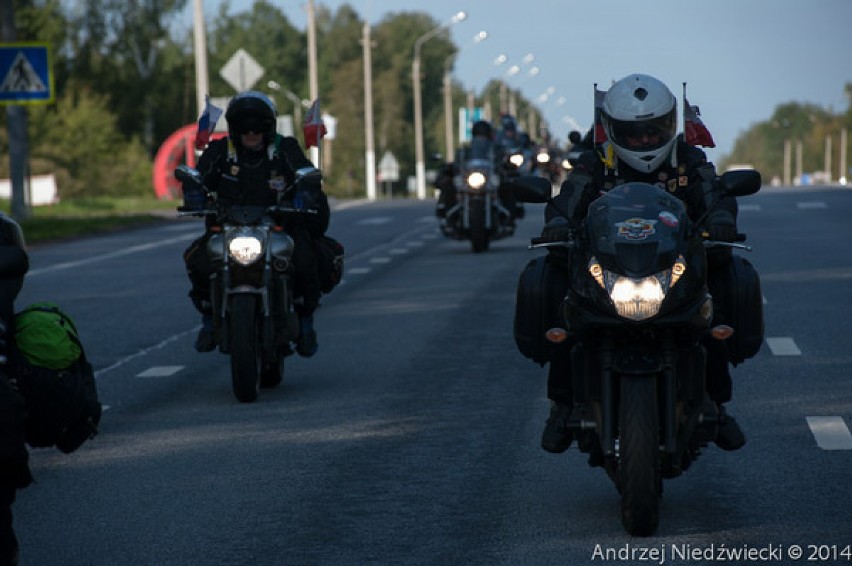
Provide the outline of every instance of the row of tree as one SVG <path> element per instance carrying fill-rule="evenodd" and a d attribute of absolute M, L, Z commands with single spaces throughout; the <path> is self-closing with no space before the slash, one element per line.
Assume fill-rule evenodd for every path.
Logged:
<path fill-rule="evenodd" d="M 55 173 L 62 198 L 111 194 L 151 194 L 152 158 L 163 141 L 178 128 L 197 120 L 192 24 L 181 24 L 188 0 L 14 0 L 16 40 L 50 43 L 56 94 L 55 104 L 28 108 L 30 173 Z M 325 171 L 330 195 L 359 197 L 365 193 L 362 19 L 350 5 L 343 5 L 335 13 L 320 5 L 317 10 L 318 70 L 323 109 L 338 118 L 333 165 Z M 296 29 L 281 10 L 266 0 L 257 0 L 250 9 L 230 16 L 231 5 L 225 0 L 207 29 L 211 96 L 229 96 L 235 92 L 216 72 L 241 47 L 251 54 L 266 71 L 257 88 L 263 90 L 270 79 L 304 99 L 308 98 L 307 33 Z M 414 155 L 411 68 L 414 40 L 440 24 L 423 12 L 393 13 L 371 27 L 372 42 L 374 121 L 377 155 L 390 150 L 402 165 L 402 177 L 413 174 Z M 719 163 L 747 162 L 769 174 L 781 173 L 784 140 L 794 136 L 803 139 L 805 170 L 821 169 L 825 135 L 852 125 L 852 112 L 840 116 L 807 104 L 792 103 L 777 109 L 770 121 L 753 126 L 739 138 L 732 154 Z M 444 132 L 442 82 L 445 59 L 458 50 L 445 33 L 430 41 L 422 50 L 424 124 L 427 153 L 443 151 Z M 453 108 L 466 105 L 466 94 L 460 84 L 453 84 Z M 9 155 L 4 114 L 0 118 L 0 155 Z M 525 117 L 534 106 L 517 91 L 518 114 Z M 291 101 L 269 89 L 284 115 L 292 110 Z M 499 108 L 498 88 L 487 88 L 493 108 Z M 0 177 L 8 177 L 8 163 L 0 162 Z"/>

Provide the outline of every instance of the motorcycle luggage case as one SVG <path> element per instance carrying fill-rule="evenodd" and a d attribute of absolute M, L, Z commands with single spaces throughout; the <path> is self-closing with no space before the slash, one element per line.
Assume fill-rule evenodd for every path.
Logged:
<path fill-rule="evenodd" d="M 714 298 L 714 306 L 717 310 L 716 323 L 724 323 L 734 328 L 734 333 L 726 342 L 731 363 L 736 365 L 756 355 L 762 345 L 764 336 L 763 300 L 758 273 L 749 261 L 735 254 L 725 268 L 712 275 L 709 282 L 711 294 Z"/>
<path fill-rule="evenodd" d="M 563 326 L 561 305 L 569 284 L 569 272 L 566 266 L 559 265 L 560 261 L 550 255 L 536 257 L 526 265 L 519 278 L 516 295 L 514 322 L 514 335 L 516 344 L 520 352 L 526 357 L 541 365 L 549 361 L 556 346 L 545 339 L 545 331 L 556 326 Z"/>

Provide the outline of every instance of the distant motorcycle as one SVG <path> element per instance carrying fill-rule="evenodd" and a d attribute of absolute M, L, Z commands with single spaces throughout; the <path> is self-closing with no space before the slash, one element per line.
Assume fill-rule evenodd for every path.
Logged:
<path fill-rule="evenodd" d="M 514 225 L 510 213 L 503 205 L 499 196 L 500 178 L 494 166 L 493 144 L 489 140 L 474 139 L 469 147 L 462 150 L 463 159 L 458 161 L 458 171 L 453 180 L 457 196 L 457 202 L 448 210 L 440 225 L 442 233 L 448 237 L 461 240 L 470 240 L 473 253 L 479 253 L 488 249 L 490 241 L 511 236 L 514 232 Z"/>
<path fill-rule="evenodd" d="M 178 210 L 179 215 L 211 217 L 213 234 L 208 242 L 206 251 L 211 262 L 216 268 L 211 280 L 211 299 L 213 314 L 213 332 L 220 352 L 229 354 L 234 395 L 241 402 L 255 401 L 260 387 L 274 387 L 282 381 L 284 370 L 284 358 L 294 353 L 289 345 L 299 337 L 298 317 L 294 309 L 293 256 L 294 241 L 282 228 L 296 215 L 317 212 L 280 206 L 218 206 L 214 201 L 213 206 L 202 210 Z M 176 179 L 207 192 L 199 172 L 182 164 L 175 171 Z M 308 168 L 296 172 L 296 183 L 319 173 L 316 169 Z"/>
<path fill-rule="evenodd" d="M 681 201 L 653 184 L 629 183 L 610 189 L 591 204 L 583 226 L 575 232 L 566 227 L 564 238 L 555 242 L 533 237 L 531 248 L 547 247 L 551 253 L 531 262 L 521 279 L 531 293 L 540 293 L 555 280 L 565 283 L 539 315 L 542 327 L 526 342 L 517 342 L 530 348 L 523 354 L 543 362 L 558 353 L 572 367 L 574 406 L 568 425 L 573 429 L 580 451 L 590 454 L 589 464 L 603 467 L 621 495 L 621 519 L 626 532 L 636 536 L 650 536 L 658 527 L 663 480 L 681 475 L 716 434 L 722 418 L 705 391 L 705 349 L 702 342 L 708 335 L 727 342 L 735 361 L 754 356 L 763 338 L 762 298 L 756 273 L 734 255 L 732 274 L 741 279 L 730 282 L 739 300 L 729 301 L 740 311 L 727 313 L 728 324 L 714 323 L 714 302 L 708 291 L 706 246 L 745 248 L 744 244 L 705 241 L 698 225 L 691 222 Z M 545 178 L 526 176 L 511 182 L 520 201 L 541 203 L 550 201 L 551 185 Z M 723 174 L 724 195 L 743 196 L 758 192 L 761 183 L 757 171 L 735 171 Z M 519 318 L 540 305 L 516 305 L 516 339 Z M 519 284 L 519 298 L 526 290 Z"/>

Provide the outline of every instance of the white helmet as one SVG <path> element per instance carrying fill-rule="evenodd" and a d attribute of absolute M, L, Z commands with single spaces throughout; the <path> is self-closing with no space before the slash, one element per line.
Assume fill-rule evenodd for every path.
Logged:
<path fill-rule="evenodd" d="M 602 107 L 602 120 L 607 136 L 619 158 L 632 168 L 645 173 L 653 171 L 668 157 L 676 141 L 677 125 L 677 103 L 674 96 L 664 83 L 650 76 L 641 74 L 632 74 L 618 81 L 610 88 L 605 96 Z"/>

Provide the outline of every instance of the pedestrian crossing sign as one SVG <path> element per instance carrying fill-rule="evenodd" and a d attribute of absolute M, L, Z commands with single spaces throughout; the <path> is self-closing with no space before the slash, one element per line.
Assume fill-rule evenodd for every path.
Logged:
<path fill-rule="evenodd" d="M 35 43 L 0 43 L 0 104 L 46 104 L 53 103 L 55 96 L 51 63 L 47 44 Z"/>

